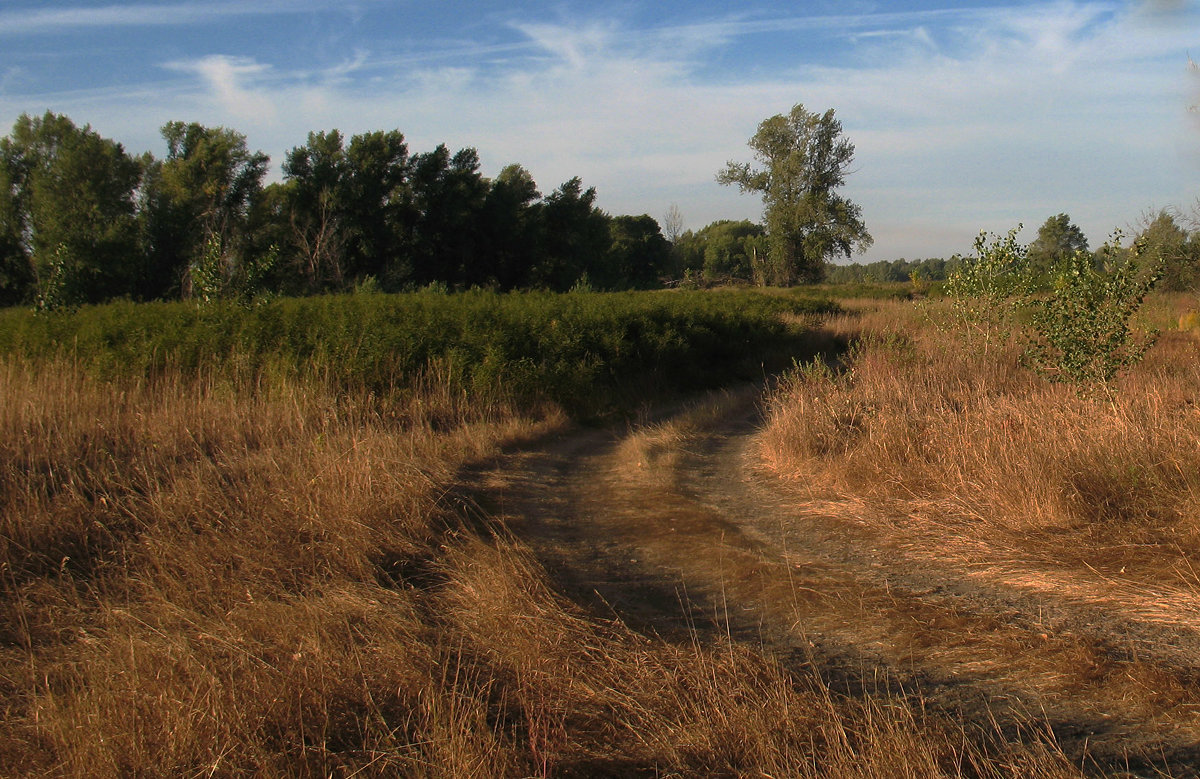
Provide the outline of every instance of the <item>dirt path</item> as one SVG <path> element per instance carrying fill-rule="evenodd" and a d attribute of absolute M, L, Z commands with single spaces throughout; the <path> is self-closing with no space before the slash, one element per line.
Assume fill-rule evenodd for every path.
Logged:
<path fill-rule="evenodd" d="M 755 450 L 760 392 L 749 387 L 670 414 L 654 424 L 619 432 L 580 430 L 533 450 L 516 452 L 470 476 L 475 498 L 530 543 L 564 592 L 591 610 L 617 615 L 633 627 L 674 641 L 722 635 L 764 645 L 791 665 L 812 665 L 833 685 L 849 693 L 887 691 L 918 695 L 929 705 L 986 727 L 993 721 L 1009 732 L 1049 727 L 1068 754 L 1088 757 L 1104 772 L 1127 766 L 1146 776 L 1151 765 L 1168 765 L 1175 776 L 1200 776 L 1200 726 L 1200 587 L 1161 585 L 1091 569 L 1077 559 L 1040 553 L 1028 545 L 982 540 L 948 528 L 912 529 L 832 517 L 759 468 Z"/>

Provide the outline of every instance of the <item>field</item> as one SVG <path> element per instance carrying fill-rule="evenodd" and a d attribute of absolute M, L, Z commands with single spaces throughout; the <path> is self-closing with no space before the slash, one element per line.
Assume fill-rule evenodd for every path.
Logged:
<path fill-rule="evenodd" d="M 364 295 L 276 301 L 254 309 L 116 305 L 47 316 L 0 311 L 0 691 L 4 714 L 0 764 L 7 775 L 629 776 L 710 775 L 847 777 L 1195 775 L 1200 739 L 1200 578 L 1200 339 L 1171 329 L 1108 398 L 1085 397 L 1020 368 L 1015 344 L 981 355 L 912 303 L 884 298 L 832 304 L 792 295 L 720 292 L 542 295 Z M 1159 298 L 1146 316 L 1168 324 L 1193 300 Z"/>

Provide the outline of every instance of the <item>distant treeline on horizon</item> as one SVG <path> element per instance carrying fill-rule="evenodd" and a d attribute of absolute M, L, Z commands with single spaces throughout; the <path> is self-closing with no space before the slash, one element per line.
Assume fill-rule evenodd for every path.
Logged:
<path fill-rule="evenodd" d="M 247 149 L 245 136 L 231 129 L 171 121 L 161 129 L 167 156 L 130 156 L 121 145 L 50 111 L 41 117 L 21 116 L 0 144 L 0 305 L 68 306 L 112 300 L 249 299 L 263 294 L 304 295 L 369 288 L 389 292 L 424 288 L 564 291 L 575 288 L 615 290 L 736 283 L 767 284 L 774 280 L 766 228 L 752 221 L 719 220 L 696 231 L 682 231 L 682 216 L 673 205 L 661 224 L 650 215 L 612 216 L 596 207 L 596 192 L 575 176 L 544 196 L 528 171 L 519 164 L 508 165 L 494 178 L 483 177 L 475 148 L 411 153 L 400 130 L 376 131 L 345 138 L 338 130 L 309 133 L 306 143 L 285 153 L 282 182 L 265 184 L 269 157 Z M 957 255 L 948 259 L 899 260 L 847 265 L 824 264 L 824 281 L 837 283 L 943 280 L 962 260 Z M 1064 213 L 1047 220 L 1029 252 L 1045 261 L 1088 244 Z M 1200 255 L 1200 240 L 1164 212 L 1146 228 L 1193 270 Z"/>

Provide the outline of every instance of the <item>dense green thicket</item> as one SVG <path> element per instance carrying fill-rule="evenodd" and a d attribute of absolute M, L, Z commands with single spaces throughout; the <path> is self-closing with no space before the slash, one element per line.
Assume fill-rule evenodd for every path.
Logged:
<path fill-rule="evenodd" d="M 65 358 L 98 375 L 154 378 L 160 375 L 210 373 L 244 382 L 273 372 L 327 381 L 345 389 L 380 392 L 403 391 L 431 369 L 448 375 L 454 385 L 473 393 L 501 393 L 524 400 L 545 398 L 579 411 L 601 410 L 644 392 L 692 390 L 761 374 L 764 360 L 787 360 L 802 346 L 796 327 L 785 324 L 781 315 L 829 312 L 837 305 L 827 300 L 750 292 L 500 293 L 477 291 L 451 295 L 427 291 L 404 294 L 359 294 L 277 299 L 258 306 L 118 303 L 40 314 L 17 308 L 0 312 L 0 352 L 30 359 Z"/>

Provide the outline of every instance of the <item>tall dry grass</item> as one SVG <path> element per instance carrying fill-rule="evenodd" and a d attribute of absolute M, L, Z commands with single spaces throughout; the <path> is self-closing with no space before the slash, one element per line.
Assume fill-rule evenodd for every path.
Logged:
<path fill-rule="evenodd" d="M 29 366 L 10 361 L 0 365 L 0 705 L 0 774 L 65 776 L 477 776 L 683 774 L 826 776 L 1073 776 L 1075 772 L 1051 746 L 1008 744 L 994 734 L 969 733 L 902 700 L 836 698 L 813 676 L 792 674 L 754 648 L 699 641 L 680 646 L 638 635 L 618 623 L 590 618 L 555 592 L 535 558 L 501 527 L 469 517 L 445 493 L 464 464 L 562 427 L 560 415 L 475 407 L 435 378 L 406 400 L 340 394 L 321 385 L 287 381 L 244 387 L 214 379 L 104 385 L 63 364 Z"/>
<path fill-rule="evenodd" d="M 957 524 L 975 533 L 996 532 L 1037 537 L 1049 533 L 1094 550 L 1105 544 L 1171 546 L 1173 559 L 1200 553 L 1200 340 L 1186 331 L 1166 331 L 1141 363 L 1120 379 L 1114 396 L 1079 393 L 1072 386 L 1050 384 L 1019 365 L 1020 344 L 1014 340 L 986 355 L 976 345 L 932 324 L 927 312 L 906 303 L 872 303 L 830 325 L 856 344 L 842 364 L 833 368 L 817 365 L 790 373 L 770 400 L 762 453 L 771 469 L 804 485 L 812 499 L 837 501 L 899 524 Z M 1150 315 L 1167 323 L 1184 300 L 1159 300 Z"/>

